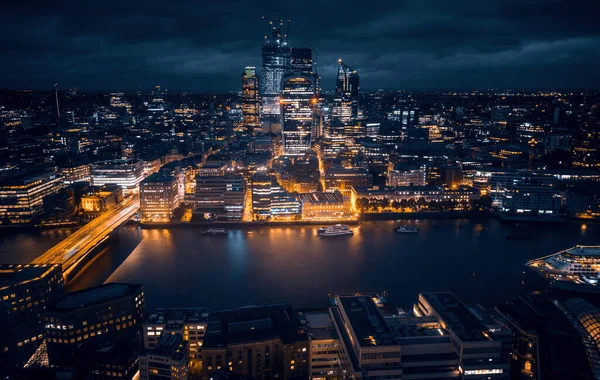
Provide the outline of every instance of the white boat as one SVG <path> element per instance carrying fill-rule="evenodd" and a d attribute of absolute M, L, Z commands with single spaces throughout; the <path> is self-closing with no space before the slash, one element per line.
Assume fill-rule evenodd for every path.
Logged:
<path fill-rule="evenodd" d="M 210 228 L 202 233 L 205 235 L 227 235 L 227 231 L 223 228 Z"/>
<path fill-rule="evenodd" d="M 346 225 L 340 224 L 335 224 L 337 225 L 327 227 L 323 227 L 318 229 L 318 235 L 322 237 L 339 236 L 349 235 L 353 235 L 353 231 L 349 229 L 350 228 Z"/>
<path fill-rule="evenodd" d="M 418 233 L 419 231 L 419 229 L 417 227 L 413 226 L 404 225 L 395 228 L 395 231 L 399 233 Z"/>

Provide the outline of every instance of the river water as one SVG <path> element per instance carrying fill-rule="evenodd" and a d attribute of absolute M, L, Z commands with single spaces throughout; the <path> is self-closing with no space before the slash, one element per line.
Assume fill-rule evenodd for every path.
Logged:
<path fill-rule="evenodd" d="M 100 284 L 105 281 L 140 283 L 145 287 L 147 308 L 166 307 L 206 306 L 213 309 L 281 301 L 287 301 L 298 307 L 325 307 L 328 293 L 380 292 L 386 289 L 393 304 L 409 307 L 416 301 L 418 292 L 435 291 L 453 291 L 466 302 L 477 302 L 490 307 L 523 293 L 524 263 L 529 259 L 553 253 L 577 244 L 600 245 L 600 224 L 525 225 L 503 224 L 494 219 L 475 220 L 403 221 L 420 227 L 418 235 L 393 233 L 394 221 L 364 222 L 354 228 L 355 236 L 323 238 L 316 236 L 316 227 L 255 228 L 229 231 L 227 236 L 203 236 L 200 229 L 171 229 L 143 230 L 136 227 L 124 227 L 73 282 L 69 288 L 74 289 Z M 70 229 L 38 232 L 17 232 L 5 235 L 0 245 L 0 260 L 5 263 L 26 263 L 68 234 Z M 506 236 L 528 236 L 532 240 L 506 240 Z"/>

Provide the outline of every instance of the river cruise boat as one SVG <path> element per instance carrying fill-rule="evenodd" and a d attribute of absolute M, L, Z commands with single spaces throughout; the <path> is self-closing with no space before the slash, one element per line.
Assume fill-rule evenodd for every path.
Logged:
<path fill-rule="evenodd" d="M 353 235 L 354 232 L 350 229 L 349 229 L 348 225 L 339 224 L 333 225 L 335 226 L 322 227 L 318 229 L 318 235 L 322 237 L 342 236 Z"/>
<path fill-rule="evenodd" d="M 596 284 L 600 275 L 600 246 L 588 246 L 578 245 L 551 255 L 528 261 L 526 265 L 533 271 L 546 278 L 560 280 L 570 280 L 576 283 L 584 282 L 590 284 Z"/>
<path fill-rule="evenodd" d="M 211 228 L 203 232 L 203 235 L 227 235 L 227 231 L 223 228 Z"/>
<path fill-rule="evenodd" d="M 396 227 L 395 230 L 398 233 L 410 233 L 414 234 L 419 232 L 419 230 L 417 227 L 413 226 L 404 225 L 402 226 Z"/>

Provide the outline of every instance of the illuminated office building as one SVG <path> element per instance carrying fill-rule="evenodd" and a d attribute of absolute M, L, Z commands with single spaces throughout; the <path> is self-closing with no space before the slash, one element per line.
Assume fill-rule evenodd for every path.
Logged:
<path fill-rule="evenodd" d="M 143 315 L 145 311 L 143 290 L 141 286 L 121 283 L 107 283 L 102 285 L 73 292 L 66 294 L 55 302 L 48 305 L 44 313 L 44 320 L 49 361 L 51 365 L 68 366 L 79 365 L 87 352 L 94 352 L 100 348 L 122 341 L 129 341 L 138 337 L 140 333 Z"/>
<path fill-rule="evenodd" d="M 289 70 L 290 62 L 290 48 L 288 47 L 287 36 L 282 33 L 283 22 L 280 20 L 270 20 L 268 33 L 265 37 L 262 46 L 262 61 L 260 85 L 260 92 L 262 103 L 262 123 L 268 125 L 279 123 L 281 114 L 279 100 L 282 88 L 282 80 L 285 73 Z"/>
<path fill-rule="evenodd" d="M 356 168 L 332 167 L 325 172 L 325 185 L 327 191 L 338 190 L 346 197 L 350 197 L 352 189 L 355 188 L 367 186 L 371 186 L 373 182 L 373 176 L 364 169 L 355 167 Z"/>
<path fill-rule="evenodd" d="M 62 178 L 64 184 L 71 184 L 77 182 L 89 182 L 91 177 L 90 176 L 90 165 L 86 163 L 85 164 L 71 163 L 73 164 L 68 164 L 60 168 L 59 172 Z"/>
<path fill-rule="evenodd" d="M 240 220 L 242 217 L 246 195 L 246 184 L 244 178 L 239 175 L 224 175 L 226 176 L 202 177 L 200 176 L 196 177 L 195 202 L 197 212 L 213 214 L 218 217 L 222 217 L 232 220 Z"/>
<path fill-rule="evenodd" d="M 3 364 L 0 369 L 0 374 L 20 366 L 30 357 L 35 350 L 44 340 L 44 331 L 42 321 L 42 313 L 47 304 L 51 303 L 63 295 L 63 281 L 61 265 L 57 264 L 39 265 L 8 265 L 0 264 L 0 360 Z"/>
<path fill-rule="evenodd" d="M 26 224 L 30 223 L 43 212 L 43 198 L 59 191 L 62 186 L 62 178 L 53 172 L 44 172 L 46 173 L 23 174 L 11 175 L 13 176 L 0 177 L 0 220 L 9 224 Z"/>
<path fill-rule="evenodd" d="M 143 161 L 136 159 L 118 159 L 114 160 L 97 162 L 91 165 L 91 177 L 93 186 L 102 186 L 108 184 L 113 184 L 121 186 L 125 194 L 131 193 L 139 191 L 139 185 L 144 178 L 144 166 Z"/>
<path fill-rule="evenodd" d="M 158 309 L 148 316 L 144 322 L 143 332 L 144 346 L 145 349 L 151 349 L 156 346 L 162 335 L 182 334 L 184 340 L 189 342 L 189 361 L 188 366 L 191 372 L 199 371 L 201 364 L 201 351 L 206 330 L 209 310 L 205 308 L 167 308 L 165 309 Z"/>
<path fill-rule="evenodd" d="M 281 98 L 281 108 L 283 136 L 283 144 L 284 154 L 289 155 L 301 155 L 311 148 L 311 138 L 315 120 L 314 106 L 316 102 L 315 93 L 315 81 L 313 76 L 300 73 L 287 73 L 283 79 L 283 92 Z"/>
<path fill-rule="evenodd" d="M 260 130 L 260 108 L 259 85 L 259 79 L 257 75 L 255 67 L 251 66 L 247 66 L 242 74 L 242 108 L 243 124 L 250 132 Z"/>
<path fill-rule="evenodd" d="M 180 332 L 172 334 L 166 334 L 162 335 L 155 346 L 151 349 L 145 350 L 144 354 L 140 356 L 140 380 L 157 380 L 161 379 L 182 380 L 188 380 L 189 341 L 185 340 Z"/>
<path fill-rule="evenodd" d="M 173 214 L 173 210 L 179 206 L 178 183 L 177 185 L 176 177 L 159 173 L 155 173 L 140 183 L 140 211 L 142 220 L 153 221 L 169 221 Z"/>
<path fill-rule="evenodd" d="M 357 72 L 345 64 L 344 64 L 341 59 L 338 62 L 338 71 L 335 96 L 334 97 L 334 104 L 332 112 L 333 118 L 338 120 L 345 124 L 356 121 L 358 117 L 359 99 L 359 76 Z"/>

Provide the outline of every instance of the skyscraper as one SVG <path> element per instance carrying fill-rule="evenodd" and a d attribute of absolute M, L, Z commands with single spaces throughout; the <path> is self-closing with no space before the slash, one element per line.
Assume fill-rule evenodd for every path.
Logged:
<path fill-rule="evenodd" d="M 315 79 L 313 75 L 296 72 L 286 74 L 283 79 L 283 93 L 281 97 L 281 105 L 284 155 L 303 155 L 311 146 L 311 139 L 312 131 L 315 121 L 314 107 L 317 100 L 315 96 Z"/>
<path fill-rule="evenodd" d="M 259 86 L 259 79 L 256 73 L 255 67 L 251 66 L 247 66 L 242 74 L 242 106 L 243 124 L 250 132 L 260 129 L 260 109 Z"/>
<path fill-rule="evenodd" d="M 290 49 L 287 42 L 287 35 L 282 35 L 282 30 L 283 22 L 280 20 L 269 20 L 269 29 L 268 34 L 264 39 L 262 47 L 262 62 L 260 88 L 260 93 L 262 100 L 262 123 L 269 126 L 280 121 L 280 109 L 279 98 L 281 94 L 283 75 L 288 71 L 290 64 Z"/>
<path fill-rule="evenodd" d="M 312 48 L 291 48 L 290 71 L 298 71 L 304 74 L 313 73 L 313 67 Z"/>
<path fill-rule="evenodd" d="M 355 121 L 358 117 L 359 95 L 359 76 L 357 72 L 345 64 L 339 58 L 338 63 L 338 72 L 335 97 L 334 99 L 333 118 L 338 120 L 345 124 Z"/>

